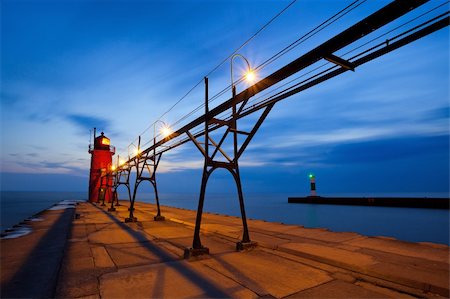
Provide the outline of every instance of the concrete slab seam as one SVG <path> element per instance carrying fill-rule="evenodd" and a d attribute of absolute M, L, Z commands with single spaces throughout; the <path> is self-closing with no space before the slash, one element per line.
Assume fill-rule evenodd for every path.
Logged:
<path fill-rule="evenodd" d="M 406 286 L 407 287 L 417 288 L 418 282 L 411 280 L 406 281 L 405 279 L 393 281 L 392 278 L 370 270 L 363 267 L 352 266 L 341 262 L 330 259 L 325 258 L 316 256 L 308 253 L 302 252 L 291 253 L 294 254 L 299 254 L 304 257 L 325 263 L 325 264 L 329 264 L 355 272 L 363 274 L 387 281 L 393 282 L 397 284 Z M 431 289 L 431 285 L 427 283 L 419 282 L 420 287 L 418 288 L 426 292 L 427 292 Z M 284 248 L 279 248 L 280 251 L 284 251 L 290 253 L 291 250 Z"/>
<path fill-rule="evenodd" d="M 288 259 L 311 267 L 317 269 L 324 271 L 331 274 L 332 272 L 324 268 L 332 267 L 344 272 L 342 273 L 348 274 L 356 279 L 356 280 L 363 281 L 395 291 L 413 296 L 420 297 L 424 297 L 424 290 L 415 288 L 394 282 L 378 277 L 373 276 L 363 273 L 340 267 L 312 259 L 308 259 L 304 257 L 293 254 L 280 250 L 275 250 L 288 255 L 291 256 L 290 258 L 284 255 L 283 256 Z M 267 249 L 263 249 L 268 253 L 277 256 L 277 255 L 271 252 L 271 249 Z M 319 267 L 317 263 L 326 266 L 324 267 Z M 299 261 L 294 258 L 301 258 L 303 261 Z M 311 261 L 312 263 L 307 262 Z"/>
<path fill-rule="evenodd" d="M 250 291 L 254 293 L 259 297 L 265 297 L 268 295 L 266 294 L 259 294 L 257 291 L 253 290 L 245 285 L 244 285 L 237 280 L 232 277 L 220 272 L 214 268 L 207 264 L 203 264 L 202 262 L 202 265 L 214 271 L 220 275 L 221 275 L 229 279 L 237 284 Z"/>

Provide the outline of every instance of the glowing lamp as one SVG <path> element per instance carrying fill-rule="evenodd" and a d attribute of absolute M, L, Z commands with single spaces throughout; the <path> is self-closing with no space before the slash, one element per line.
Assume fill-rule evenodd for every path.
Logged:
<path fill-rule="evenodd" d="M 138 156 L 141 152 L 142 151 L 138 148 L 136 148 L 135 151 L 135 155 Z"/>
<path fill-rule="evenodd" d="M 101 139 L 101 144 L 104 145 L 110 145 L 110 140 L 108 138 L 104 137 Z"/>
<path fill-rule="evenodd" d="M 108 150 L 108 151 L 112 149 L 112 147 L 110 147 L 110 140 L 108 137 L 104 136 L 104 134 L 105 133 L 101 132 L 101 135 L 97 137 L 95 137 L 94 142 L 94 150 Z"/>
<path fill-rule="evenodd" d="M 256 79 L 256 74 L 254 70 L 250 69 L 249 69 L 245 75 L 244 77 L 247 82 L 249 83 L 253 83 Z"/>
<path fill-rule="evenodd" d="M 116 166 L 114 165 L 112 165 L 111 168 L 112 171 L 115 171 L 116 170 Z"/>
<path fill-rule="evenodd" d="M 168 136 L 172 133 L 172 129 L 169 126 L 165 125 L 161 128 L 161 135 L 162 133 L 163 137 L 167 137 Z"/>

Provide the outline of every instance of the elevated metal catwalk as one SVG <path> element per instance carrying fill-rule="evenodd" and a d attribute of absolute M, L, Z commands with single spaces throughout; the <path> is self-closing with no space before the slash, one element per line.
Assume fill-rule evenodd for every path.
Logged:
<path fill-rule="evenodd" d="M 449 12 L 436 16 L 385 41 L 368 49 L 363 50 L 349 59 L 340 58 L 335 53 L 422 5 L 429 0 L 396 0 L 370 15 L 354 25 L 269 75 L 252 86 L 237 94 L 232 85 L 232 97 L 209 111 L 208 78 L 205 78 L 205 110 L 204 114 L 159 141 L 154 140 L 153 145 L 141 151 L 139 136 L 138 152 L 135 156 L 130 158 L 113 172 L 119 177 L 125 173 L 126 182 L 116 179 L 114 188 L 116 192 L 118 185 L 125 184 L 130 191 L 129 178 L 131 169 L 136 168 L 136 178 L 132 198 L 129 191 L 130 205 L 130 215 L 127 221 L 137 221 L 132 213 L 137 189 L 140 183 L 145 180 L 149 181 L 154 187 L 157 210 L 156 220 L 164 219 L 160 212 L 156 178 L 156 172 L 163 153 L 190 141 L 194 143 L 204 158 L 204 164 L 194 237 L 192 248 L 185 249 L 185 257 L 208 253 L 208 248 L 202 246 L 200 238 L 201 221 L 206 187 L 209 177 L 214 170 L 221 168 L 228 170 L 234 178 L 238 193 L 243 226 L 243 233 L 242 240 L 235 247 L 239 250 L 256 245 L 250 239 L 247 225 L 242 187 L 239 171 L 239 159 L 274 106 L 277 102 L 348 71 L 353 71 L 358 67 L 372 60 L 428 35 L 449 25 Z M 285 89 L 273 95 L 257 99 L 253 98 L 263 91 L 316 63 L 325 60 L 332 62 L 333 66 Z M 258 111 L 262 113 L 249 131 L 238 130 L 238 121 Z M 230 139 L 233 146 L 232 152 L 227 152 L 223 145 L 226 139 Z M 220 141 L 211 137 L 211 132 L 222 129 Z M 242 136 L 245 140 L 239 145 L 237 136 Z M 144 176 L 144 169 L 148 169 L 148 176 Z M 224 113 L 228 112 L 229 116 L 220 118 Z"/>

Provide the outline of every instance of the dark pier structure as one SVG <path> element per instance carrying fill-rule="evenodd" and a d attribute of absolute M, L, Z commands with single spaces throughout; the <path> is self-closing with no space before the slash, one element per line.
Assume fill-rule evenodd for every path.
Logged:
<path fill-rule="evenodd" d="M 288 203 L 315 204 L 340 205 L 372 206 L 387 207 L 419 208 L 440 209 L 450 209 L 450 198 L 428 198 L 406 197 L 331 197 L 311 196 L 306 197 L 288 197 Z"/>

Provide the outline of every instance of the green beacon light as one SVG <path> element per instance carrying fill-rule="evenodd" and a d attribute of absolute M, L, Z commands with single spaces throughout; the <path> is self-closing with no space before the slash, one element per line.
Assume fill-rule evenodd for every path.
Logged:
<path fill-rule="evenodd" d="M 310 186 L 310 192 L 311 190 L 310 196 L 312 197 L 316 197 L 317 195 L 316 188 L 315 175 L 311 173 L 309 174 Z"/>

